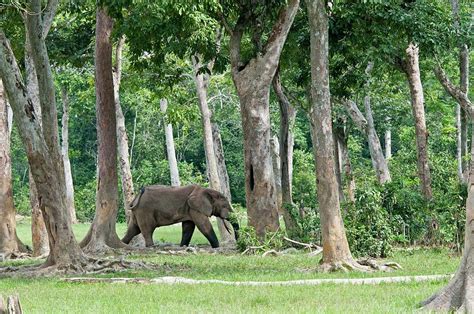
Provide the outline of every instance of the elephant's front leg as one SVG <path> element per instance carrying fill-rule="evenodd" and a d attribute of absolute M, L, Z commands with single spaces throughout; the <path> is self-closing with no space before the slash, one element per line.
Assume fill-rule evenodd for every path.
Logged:
<path fill-rule="evenodd" d="M 192 237 L 193 233 L 195 229 L 195 223 L 192 221 L 186 221 L 182 222 L 182 235 L 181 246 L 188 246 Z"/>
<path fill-rule="evenodd" d="M 205 215 L 199 212 L 192 210 L 190 212 L 191 217 L 201 233 L 205 236 L 210 243 L 212 248 L 216 248 L 219 247 L 219 242 L 210 222 L 208 217 Z"/>

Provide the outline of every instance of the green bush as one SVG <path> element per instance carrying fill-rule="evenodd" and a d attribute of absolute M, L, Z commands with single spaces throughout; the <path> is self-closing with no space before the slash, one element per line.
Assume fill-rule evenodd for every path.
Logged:
<path fill-rule="evenodd" d="M 392 243 L 395 239 L 393 229 L 392 220 L 388 213 L 382 206 L 382 193 L 377 187 L 369 187 L 367 188 L 358 190 L 356 196 L 356 200 L 354 204 L 346 204 L 347 211 L 344 216 L 344 221 L 348 240 L 352 253 L 357 256 L 385 257 L 389 255 L 392 249 Z"/>
<path fill-rule="evenodd" d="M 288 246 L 284 239 L 285 232 L 279 229 L 275 232 L 266 232 L 265 238 L 261 240 L 256 235 L 255 228 L 248 226 L 240 229 L 239 234 L 239 238 L 237 242 L 237 246 L 238 250 L 242 252 L 248 249 L 254 253 L 264 252 L 273 249 L 278 251 Z"/>

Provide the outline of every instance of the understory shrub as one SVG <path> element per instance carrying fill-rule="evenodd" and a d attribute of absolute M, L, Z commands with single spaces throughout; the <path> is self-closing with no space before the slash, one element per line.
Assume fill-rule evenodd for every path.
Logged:
<path fill-rule="evenodd" d="M 250 226 L 247 226 L 240 229 L 239 238 L 237 242 L 237 246 L 238 250 L 242 252 L 248 249 L 254 253 L 264 252 L 272 249 L 278 251 L 288 247 L 287 242 L 283 239 L 285 236 L 285 232 L 279 228 L 276 232 L 269 232 L 267 231 L 264 239 L 258 239 L 254 228 Z"/>
<path fill-rule="evenodd" d="M 347 209 L 343 216 L 348 240 L 351 251 L 355 256 L 386 257 L 391 253 L 394 236 L 392 223 L 397 220 L 392 219 L 382 205 L 382 192 L 373 186 L 372 188 L 361 189 L 357 191 L 355 203 L 345 204 Z"/>

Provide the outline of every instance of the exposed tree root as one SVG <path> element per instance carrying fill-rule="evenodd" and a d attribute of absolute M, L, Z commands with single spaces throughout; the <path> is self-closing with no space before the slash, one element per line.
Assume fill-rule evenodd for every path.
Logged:
<path fill-rule="evenodd" d="M 85 257 L 80 263 L 76 263 L 53 265 L 50 266 L 45 264 L 29 266 L 9 267 L 0 268 L 0 278 L 5 277 L 51 277 L 61 275 L 75 275 L 79 274 L 83 275 L 108 273 L 113 272 L 119 272 L 134 269 L 146 269 L 150 270 L 159 269 L 161 266 L 134 261 L 127 261 L 122 258 L 118 259 L 101 259 L 89 257 Z"/>
<path fill-rule="evenodd" d="M 351 279 L 311 279 L 301 280 L 279 281 L 230 281 L 210 279 L 208 280 L 198 280 L 179 277 L 161 277 L 152 279 L 142 278 L 93 278 L 87 277 L 67 278 L 63 278 L 60 280 L 67 282 L 90 283 L 134 283 L 157 284 L 188 284 L 192 285 L 203 284 L 218 284 L 234 286 L 283 286 L 306 285 L 315 286 L 313 285 L 332 284 L 349 284 L 358 285 L 369 284 L 374 285 L 384 283 L 418 282 L 444 280 L 450 278 L 452 275 L 432 275 L 428 276 L 416 276 L 394 277 L 367 278 Z"/>
<path fill-rule="evenodd" d="M 473 264 L 468 264 L 468 258 L 466 253 L 466 257 L 462 261 L 460 266 L 456 274 L 446 287 L 426 300 L 421 304 L 424 309 L 438 311 L 455 311 L 459 313 L 474 313 L 474 268 L 468 266 Z"/>
<path fill-rule="evenodd" d="M 355 271 L 364 272 L 381 271 L 386 272 L 391 271 L 402 268 L 398 263 L 392 262 L 387 262 L 379 265 L 375 260 L 371 259 L 364 259 L 357 261 L 351 259 L 345 260 L 334 263 L 325 263 L 321 264 L 319 268 L 324 272 L 330 272 L 341 271 L 346 272 Z"/>
<path fill-rule="evenodd" d="M 0 254 L 0 262 L 3 262 L 7 260 L 11 260 L 28 259 L 32 258 L 32 253 L 30 252 L 20 252 L 16 251 L 18 252 L 11 252 Z"/>

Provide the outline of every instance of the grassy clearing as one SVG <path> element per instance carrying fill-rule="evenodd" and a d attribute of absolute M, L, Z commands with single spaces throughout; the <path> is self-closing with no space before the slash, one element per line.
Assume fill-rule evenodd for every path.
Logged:
<path fill-rule="evenodd" d="M 28 280 L 24 279 L 1 279 L 0 284 L 0 294 L 19 293 L 26 313 L 102 313 L 213 312 L 268 313 L 293 311 L 302 312 L 324 312 L 334 313 L 363 311 L 370 313 L 403 313 L 415 311 L 419 302 L 446 284 L 446 281 L 417 283 L 383 284 L 375 286 L 360 286 L 327 284 L 319 286 L 267 287 L 238 287 L 213 284 L 194 286 L 182 285 L 92 284 L 65 283 L 55 279 Z M 368 277 L 443 274 L 453 273 L 458 265 L 459 257 L 450 255 L 448 251 L 443 249 L 419 249 L 408 251 L 397 251 L 389 260 L 399 262 L 404 269 L 391 273 L 340 273 L 324 274 L 313 271 L 319 262 L 319 257 L 309 257 L 305 254 L 300 254 L 271 257 L 232 255 L 198 255 L 176 256 L 150 254 L 139 256 L 134 254 L 131 258 L 152 262 L 164 266 L 158 271 L 137 271 L 106 275 L 110 277 L 144 277 L 179 276 L 197 279 L 208 279 L 265 281 L 328 278 L 353 278 Z M 155 241 L 179 243 L 181 230 L 178 225 L 158 229 L 155 234 Z M 20 238 L 27 243 L 30 236 L 29 225 L 26 221 L 18 227 Z M 81 240 L 90 226 L 86 224 L 74 225 L 75 236 Z M 206 244 L 206 239 L 197 231 L 193 239 L 193 244 Z M 120 236 L 125 232 L 125 225 L 121 223 L 116 227 Z"/>

